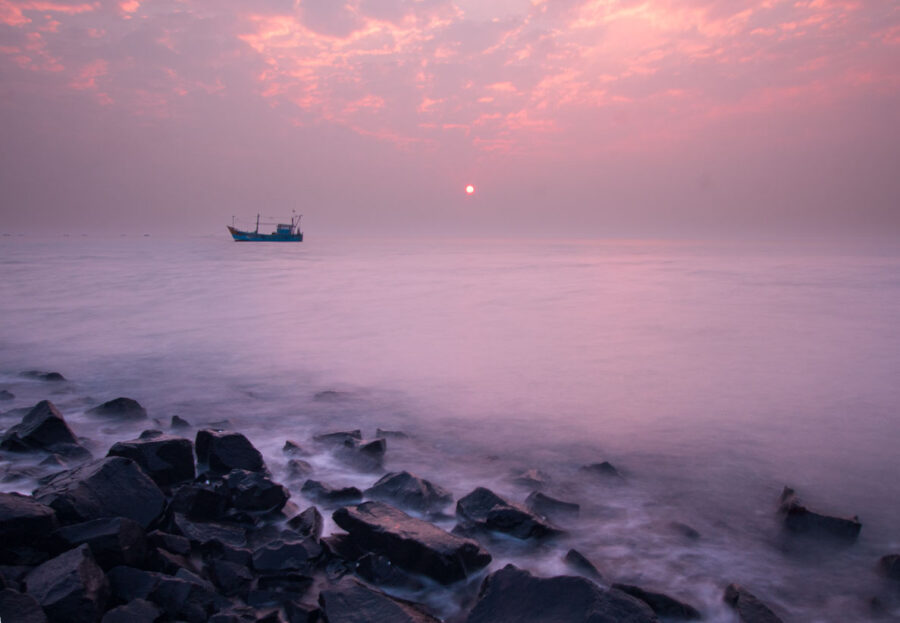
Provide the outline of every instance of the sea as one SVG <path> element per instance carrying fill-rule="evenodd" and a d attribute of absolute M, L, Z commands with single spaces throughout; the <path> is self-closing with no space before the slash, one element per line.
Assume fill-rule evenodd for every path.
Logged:
<path fill-rule="evenodd" d="M 378 428 L 406 432 L 407 438 L 387 438 L 386 471 L 409 470 L 451 491 L 457 499 L 481 485 L 519 503 L 533 490 L 515 480 L 524 471 L 537 469 L 545 494 L 581 504 L 580 515 L 561 523 L 567 534 L 549 543 L 503 541 L 494 548 L 493 570 L 511 562 L 542 576 L 570 573 L 561 556 L 574 547 L 596 564 L 606 579 L 667 593 L 700 608 L 708 621 L 737 621 L 721 597 L 726 584 L 740 582 L 787 621 L 842 622 L 900 617 L 899 591 L 876 572 L 880 556 L 900 552 L 900 244 L 867 241 L 362 238 L 309 236 L 303 244 L 235 243 L 223 236 L 72 236 L 0 236 L 0 386 L 16 396 L 0 404 L 0 429 L 16 423 L 24 410 L 44 398 L 55 402 L 77 434 L 91 439 L 95 456 L 146 428 L 167 429 L 174 414 L 198 426 L 225 422 L 259 447 L 276 479 L 286 478 L 283 445 L 289 439 L 308 448 L 317 479 L 336 485 L 370 486 L 380 475 L 356 471 L 309 442 L 316 433 L 359 428 L 371 439 Z M 776 512 L 783 486 L 793 487 L 808 506 L 829 514 L 859 517 L 863 527 L 858 540 L 849 544 L 785 535 Z M 134 398 L 147 408 L 151 420 L 140 424 L 99 423 L 84 411 L 118 395 Z M 449 592 L 435 586 L 428 594 L 411 595 L 451 620 L 460 607 Z M 623 476 L 613 482 L 588 476 L 579 467 L 609 460 Z M 22 370 L 60 371 L 69 381 L 55 384 L 21 377 Z M 1 490 L 31 492 L 34 480 L 9 476 Z M 299 509 L 308 506 L 296 482 L 288 483 Z M 0 454 L 0 474 L 22 459 Z M 452 507 L 438 525 L 453 528 Z M 328 518 L 326 532 L 339 530 Z"/>

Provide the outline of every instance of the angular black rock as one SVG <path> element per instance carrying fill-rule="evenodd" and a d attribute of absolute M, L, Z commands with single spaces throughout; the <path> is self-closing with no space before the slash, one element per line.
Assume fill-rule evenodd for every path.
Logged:
<path fill-rule="evenodd" d="M 377 591 L 368 588 L 353 579 L 345 579 L 341 583 L 320 592 L 319 601 L 328 623 L 372 623 L 381 622 L 402 623 L 438 623 L 438 619 L 427 614 L 418 605 L 396 599 Z"/>
<path fill-rule="evenodd" d="M 847 518 L 825 515 L 809 509 L 802 504 L 793 489 L 785 486 L 780 499 L 780 510 L 782 514 L 785 528 L 790 532 L 802 534 L 827 535 L 846 540 L 853 540 L 857 538 L 861 529 L 861 524 L 858 517 Z"/>
<path fill-rule="evenodd" d="M 449 584 L 462 579 L 488 564 L 492 557 L 477 542 L 448 533 L 432 524 L 412 517 L 395 508 L 380 502 L 368 502 L 355 506 L 340 508 L 333 513 L 334 522 L 349 533 L 354 543 L 364 550 L 386 555 L 392 563 L 405 570 L 430 577 L 443 584 Z"/>
<path fill-rule="evenodd" d="M 173 493 L 169 508 L 176 513 L 180 513 L 194 520 L 216 520 L 224 517 L 231 502 L 231 496 L 224 483 L 219 480 L 210 480 L 206 481 L 189 483 L 178 487 Z"/>
<path fill-rule="evenodd" d="M 170 552 L 184 556 L 189 556 L 191 552 L 190 542 L 187 538 L 169 533 L 157 530 L 147 534 L 147 542 L 148 546 L 159 549 L 163 549 Z"/>
<path fill-rule="evenodd" d="M 890 554 L 882 557 L 879 561 L 879 571 L 887 578 L 900 581 L 900 554 Z"/>
<path fill-rule="evenodd" d="M 192 623 L 205 623 L 217 603 L 224 605 L 224 598 L 217 596 L 212 585 L 183 570 L 174 576 L 122 566 L 113 568 L 108 574 L 109 581 L 113 595 L 120 601 L 127 602 L 137 599 L 145 599 L 159 606 L 169 618 L 188 621 Z"/>
<path fill-rule="evenodd" d="M 286 617 L 288 623 L 317 623 L 321 620 L 320 616 L 321 612 L 318 605 L 310 604 L 294 600 L 290 600 L 283 604 Z"/>
<path fill-rule="evenodd" d="M 32 570 L 25 578 L 24 582 L 27 592 L 34 597 L 44 610 L 51 623 L 94 623 L 99 620 L 105 610 L 109 594 L 109 586 L 102 570 L 96 563 L 87 545 L 82 545 L 46 562 Z"/>
<path fill-rule="evenodd" d="M 30 595 L 21 593 L 15 590 L 8 588 L 0 591 L 0 621 L 4 620 L 17 623 L 47 623 L 48 619 L 40 605 L 34 597 Z"/>
<path fill-rule="evenodd" d="M 512 565 L 507 566 L 487 576 L 482 584 L 477 602 L 467 618 L 467 623 L 531 623 L 535 621 L 546 623 L 655 623 L 659 620 L 649 607 L 644 603 L 616 590 L 605 590 L 587 579 L 570 576 L 539 578 Z"/>
<path fill-rule="evenodd" d="M 187 439 L 160 434 L 154 437 L 116 443 L 109 449 L 108 456 L 119 456 L 131 459 L 137 463 L 159 486 L 166 486 L 193 479 L 195 475 L 194 455 L 192 442 Z"/>
<path fill-rule="evenodd" d="M 731 584 L 726 587 L 724 594 L 724 601 L 735 609 L 742 623 L 782 623 L 782 620 L 767 606 L 763 603 L 754 595 L 738 584 Z"/>
<path fill-rule="evenodd" d="M 86 414 L 105 418 L 130 421 L 133 420 L 142 420 L 147 418 L 147 412 L 138 402 L 133 399 L 125 397 L 118 397 L 86 411 Z"/>
<path fill-rule="evenodd" d="M 259 573 L 273 573 L 289 571 L 296 571 L 308 574 L 323 551 L 317 540 L 310 538 L 296 540 L 287 540 L 277 539 L 255 550 L 253 554 L 253 568 Z"/>
<path fill-rule="evenodd" d="M 580 511 L 580 505 L 576 503 L 568 502 L 554 498 L 538 491 L 534 491 L 526 498 L 525 503 L 526 508 L 537 514 L 550 518 L 559 517 L 569 517 L 578 515 Z"/>
<path fill-rule="evenodd" d="M 514 473 L 511 479 L 514 484 L 532 488 L 539 489 L 547 485 L 551 478 L 545 473 L 537 469 L 531 469 L 520 472 Z"/>
<path fill-rule="evenodd" d="M 83 544 L 88 545 L 98 565 L 106 570 L 118 565 L 139 566 L 144 562 L 147 551 L 147 541 L 144 529 L 135 521 L 122 517 L 111 517 L 98 519 L 62 527 L 49 536 L 49 541 L 55 550 L 60 552 L 68 550 Z"/>
<path fill-rule="evenodd" d="M 250 471 L 265 471 L 266 467 L 261 454 L 244 435 L 234 432 L 222 432 L 209 429 L 199 430 L 196 436 L 195 445 L 198 462 L 206 464 L 212 472 L 226 473 L 234 469 L 242 469 Z"/>
<path fill-rule="evenodd" d="M 579 469 L 583 472 L 592 475 L 609 478 L 621 478 L 621 475 L 617 469 L 608 461 L 604 461 L 602 462 L 594 463 L 583 466 Z"/>
<path fill-rule="evenodd" d="M 470 525 L 482 529 L 505 533 L 520 539 L 549 537 L 559 534 L 560 530 L 553 526 L 541 517 L 522 507 L 511 503 L 486 488 L 480 487 L 457 501 L 456 513 L 459 518 Z"/>
<path fill-rule="evenodd" d="M 10 428 L 3 436 L 0 446 L 3 450 L 18 451 L 26 451 L 36 449 L 51 451 L 54 447 L 67 445 L 80 446 L 77 439 L 56 407 L 49 401 L 44 400 L 35 405 L 23 418 L 20 423 Z"/>
<path fill-rule="evenodd" d="M 230 497 L 230 502 L 233 507 L 241 510 L 270 512 L 282 509 L 291 495 L 284 486 L 273 481 L 263 473 L 237 469 L 233 469 L 222 478 Z"/>
<path fill-rule="evenodd" d="M 172 415 L 170 423 L 170 428 L 174 430 L 185 430 L 191 428 L 192 425 L 188 421 L 181 417 L 177 415 Z"/>
<path fill-rule="evenodd" d="M 4 401 L 13 400 L 15 397 L 15 395 L 7 390 L 3 389 L 4 390 L 0 390 L 0 401 Z"/>
<path fill-rule="evenodd" d="M 671 521 L 668 525 L 673 531 L 686 538 L 692 540 L 698 540 L 702 535 L 695 529 L 684 523 L 676 521 Z"/>
<path fill-rule="evenodd" d="M 362 493 L 358 488 L 354 487 L 335 488 L 321 482 L 313 480 L 307 480 L 301 488 L 301 492 L 309 499 L 322 503 L 334 505 L 351 503 L 360 501 L 362 498 Z"/>
<path fill-rule="evenodd" d="M 252 585 L 254 577 L 250 570 L 244 565 L 224 560 L 212 560 L 208 566 L 210 577 L 214 584 L 221 592 L 227 596 L 241 595 L 245 598 Z"/>
<path fill-rule="evenodd" d="M 316 539 L 321 537 L 323 525 L 323 518 L 321 514 L 315 506 L 311 506 L 291 519 L 287 522 L 289 526 L 303 536 L 310 536 Z"/>
<path fill-rule="evenodd" d="M 54 476 L 44 485 L 35 490 L 34 499 L 53 508 L 61 522 L 76 523 L 106 517 L 126 517 L 134 520 L 145 529 L 163 513 L 165 497 L 154 482 L 132 460 L 121 457 L 109 457 L 94 461 Z"/>
<path fill-rule="evenodd" d="M 362 439 L 361 430 L 357 429 L 356 430 L 335 432 L 320 434 L 313 437 L 314 441 L 321 443 L 329 444 L 344 445 L 348 443 L 355 445 L 355 443 Z"/>
<path fill-rule="evenodd" d="M 29 370 L 21 373 L 21 376 L 37 380 L 52 382 L 62 382 L 67 380 L 61 373 L 55 372 L 48 372 L 36 370 Z"/>
<path fill-rule="evenodd" d="M 289 460 L 287 464 L 287 474 L 289 479 L 294 480 L 298 480 L 302 478 L 306 478 L 313 473 L 314 469 L 309 462 L 299 459 L 294 458 Z"/>
<path fill-rule="evenodd" d="M 616 583 L 612 585 L 612 588 L 619 590 L 632 596 L 647 604 L 656 614 L 669 620 L 697 620 L 702 618 L 701 613 L 694 607 L 664 594 L 648 591 L 636 586 Z"/>
<path fill-rule="evenodd" d="M 219 522 L 195 522 L 176 512 L 172 519 L 172 529 L 188 539 L 195 546 L 202 547 L 217 541 L 229 546 L 240 547 L 246 543 L 246 530 L 239 525 Z"/>
<path fill-rule="evenodd" d="M 101 623 L 155 623 L 162 615 L 162 610 L 153 603 L 143 599 L 135 599 L 127 604 L 109 610 L 103 617 Z"/>
<path fill-rule="evenodd" d="M 425 586 L 418 576 L 414 576 L 393 565 L 388 557 L 382 554 L 377 554 L 369 552 L 360 557 L 356 562 L 355 573 L 367 582 L 374 585 L 396 587 L 411 590 L 422 590 Z"/>
<path fill-rule="evenodd" d="M 563 559 L 567 566 L 578 573 L 597 581 L 603 581 L 602 575 L 593 563 L 578 551 L 574 549 L 569 549 Z"/>
<path fill-rule="evenodd" d="M 448 491 L 406 471 L 389 473 L 385 475 L 363 493 L 369 498 L 389 502 L 397 506 L 420 512 L 439 511 L 452 502 L 452 496 Z"/>
<path fill-rule="evenodd" d="M 32 541 L 45 536 L 54 530 L 58 524 L 55 510 L 35 500 L 31 497 L 21 495 L 17 493 L 0 493 L 0 542 L 5 547 L 17 542 Z"/>

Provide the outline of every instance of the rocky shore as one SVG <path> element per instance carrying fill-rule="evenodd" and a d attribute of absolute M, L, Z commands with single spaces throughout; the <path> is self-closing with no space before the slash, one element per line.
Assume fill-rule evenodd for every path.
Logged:
<path fill-rule="evenodd" d="M 150 420 L 144 407 L 129 398 L 118 398 L 84 411 L 101 422 L 133 422 L 146 427 L 136 438 L 120 440 L 98 453 L 94 442 L 75 436 L 61 411 L 48 400 L 6 416 L 0 447 L 9 464 L 3 477 L 33 479 L 39 484 L 30 495 L 0 492 L 0 619 L 19 623 L 62 622 L 145 623 L 171 621 L 302 623 L 429 622 L 473 623 L 535 621 L 554 623 L 698 620 L 708 615 L 701 607 L 645 586 L 615 582 L 580 552 L 562 545 L 568 521 L 579 513 L 579 500 L 559 499 L 541 490 L 545 475 L 533 468 L 515 476 L 517 484 L 533 489 L 521 504 L 480 486 L 455 501 L 447 489 L 407 471 L 387 471 L 384 466 L 392 440 L 404 437 L 402 432 L 377 430 L 374 438 L 366 439 L 360 430 L 327 431 L 305 440 L 286 440 L 282 451 L 291 483 L 277 483 L 267 465 L 274 457 L 265 456 L 240 432 L 228 426 L 192 426 L 189 415 L 164 422 Z M 811 510 L 787 487 L 777 507 L 787 538 L 828 538 L 853 543 L 863 526 L 857 518 L 841 518 Z M 508 540 L 554 550 L 568 573 L 547 578 L 499 560 Z M 772 623 L 784 620 L 748 588 L 722 578 L 721 596 L 735 619 L 747 623 Z M 328 454 L 351 470 L 372 477 L 369 488 L 339 487 L 321 479 L 307 460 L 310 449 Z M 609 462 L 584 465 L 583 473 L 627 486 L 627 479 Z M 876 563 L 887 583 L 900 579 L 898 555 L 889 554 Z M 29 377 L 46 383 L 65 382 L 60 374 L 28 371 Z M 452 608 L 438 608 L 424 596 L 436 592 L 449 596 Z M 687 539 L 700 536 L 688 525 L 677 526 Z M 450 530 L 438 526 L 456 520 Z"/>

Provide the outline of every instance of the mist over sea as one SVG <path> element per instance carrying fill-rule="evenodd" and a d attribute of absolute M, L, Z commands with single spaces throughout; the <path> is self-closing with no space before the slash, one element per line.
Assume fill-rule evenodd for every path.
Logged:
<path fill-rule="evenodd" d="M 536 468 L 550 476 L 547 492 L 583 504 L 561 545 L 510 544 L 492 563 L 492 570 L 510 561 L 542 575 L 565 573 L 559 556 L 573 545 L 593 559 L 607 578 L 650 586 L 697 604 L 712 622 L 736 620 L 720 598 L 727 583 L 741 582 L 792 621 L 860 621 L 870 617 L 869 600 L 884 590 L 875 569 L 877 558 L 900 549 L 900 247 L 742 242 L 429 239 L 384 240 L 309 237 L 302 245 L 233 243 L 223 236 L 169 239 L 157 237 L 0 237 L 0 385 L 17 396 L 0 407 L 6 413 L 49 397 L 78 433 L 96 440 L 101 457 L 110 444 L 152 425 L 99 425 L 83 416 L 84 410 L 117 396 L 133 397 L 165 426 L 174 413 L 196 424 L 227 419 L 262 450 L 277 479 L 284 471 L 283 443 L 322 432 L 359 427 L 370 438 L 378 427 L 408 432 L 410 440 L 388 440 L 387 470 L 408 469 L 462 496 L 481 484 L 520 502 L 530 492 L 511 481 L 515 471 Z M 798 547 L 781 534 L 775 511 L 782 486 L 791 485 L 812 508 L 839 515 L 859 515 L 863 528 L 858 542 L 849 546 Z M 310 458 L 324 481 L 368 487 L 379 476 L 351 471 L 322 454 Z M 618 486 L 584 482 L 579 465 L 610 460 L 626 477 Z M 19 377 L 27 369 L 60 371 L 71 381 L 56 387 Z M 702 538 L 688 541 L 669 525 L 673 520 L 692 526 Z M 35 483 L 14 481 L 1 488 L 30 492 Z M 0 429 L 19 420 L 0 414 Z M 298 487 L 292 487 L 294 501 L 305 508 Z"/>

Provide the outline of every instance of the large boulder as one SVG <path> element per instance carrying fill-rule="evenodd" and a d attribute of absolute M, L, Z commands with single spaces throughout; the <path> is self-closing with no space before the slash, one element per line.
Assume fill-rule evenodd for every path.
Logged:
<path fill-rule="evenodd" d="M 754 595 L 738 584 L 731 584 L 725 589 L 724 596 L 724 601 L 734 608 L 738 615 L 741 623 L 782 623 L 782 620 L 766 605 L 762 602 Z"/>
<path fill-rule="evenodd" d="M 316 540 L 312 538 L 302 539 L 276 539 L 255 550 L 253 554 L 253 567 L 257 572 L 269 574 L 293 571 L 304 573 L 311 573 L 313 565 L 322 553 L 322 548 Z"/>
<path fill-rule="evenodd" d="M 463 579 L 469 574 L 487 565 L 491 559 L 491 555 L 475 541 L 450 534 L 428 522 L 413 518 L 398 509 L 380 502 L 367 502 L 359 505 L 341 508 L 333 513 L 334 522 L 349 533 L 354 543 L 363 550 L 386 555 L 392 563 L 405 570 L 430 577 L 444 585 Z"/>
<path fill-rule="evenodd" d="M 352 579 L 347 579 L 334 586 L 322 591 L 319 596 L 319 601 L 328 623 L 380 623 L 384 622 L 399 623 L 438 623 L 438 619 L 427 614 L 418 605 L 390 597 L 383 593 L 371 589 Z"/>
<path fill-rule="evenodd" d="M 310 536 L 316 539 L 321 537 L 323 526 L 323 518 L 321 514 L 315 506 L 311 506 L 292 518 L 286 523 L 301 536 Z"/>
<path fill-rule="evenodd" d="M 217 597 L 213 586 L 183 569 L 174 576 L 122 566 L 112 569 L 108 574 L 109 581 L 112 593 L 118 601 L 127 603 L 137 599 L 147 600 L 159 606 L 169 619 L 188 621 L 192 623 L 206 623 L 217 602 L 224 605 L 224 598 Z"/>
<path fill-rule="evenodd" d="M 121 457 L 109 457 L 91 462 L 69 471 L 63 472 L 51 478 L 33 493 L 36 500 L 53 508 L 62 523 L 76 523 L 106 517 L 126 517 L 134 520 L 145 529 L 163 513 L 166 498 L 155 483 L 132 460 Z"/>
<path fill-rule="evenodd" d="M 811 510 L 802 504 L 793 489 L 785 487 L 782 493 L 780 501 L 780 511 L 783 516 L 784 525 L 787 530 L 793 533 L 830 536 L 845 540 L 855 540 L 858 536 L 861 529 L 861 523 L 857 517 L 847 518 L 827 515 Z"/>
<path fill-rule="evenodd" d="M 668 620 L 695 620 L 703 618 L 701 613 L 694 607 L 664 594 L 649 591 L 637 586 L 616 583 L 611 587 L 628 594 L 645 603 L 658 615 Z"/>
<path fill-rule="evenodd" d="M 160 486 L 166 486 L 193 479 L 195 475 L 194 455 L 192 442 L 187 439 L 165 435 L 161 435 L 150 438 L 143 438 L 125 442 L 118 442 L 110 448 L 108 456 L 120 456 L 133 460 Z"/>
<path fill-rule="evenodd" d="M 108 517 L 62 527 L 50 535 L 49 541 L 57 551 L 66 551 L 83 544 L 88 545 L 98 565 L 105 569 L 120 565 L 139 566 L 143 564 L 147 551 L 146 533 L 139 523 L 124 517 Z"/>
<path fill-rule="evenodd" d="M 332 506 L 357 502 L 362 499 L 362 493 L 357 487 L 344 487 L 342 488 L 334 487 L 316 480 L 308 479 L 300 489 L 304 496 L 313 501 Z"/>
<path fill-rule="evenodd" d="M 568 567 L 579 574 L 599 582 L 603 582 L 603 577 L 601 573 L 591 561 L 576 549 L 570 549 L 562 559 Z"/>
<path fill-rule="evenodd" d="M 27 592 L 34 597 L 44 610 L 51 623 L 96 623 L 104 613 L 109 595 L 109 587 L 103 571 L 96 563 L 87 545 L 82 545 L 46 562 L 32 570 L 24 579 Z"/>
<path fill-rule="evenodd" d="M 457 517 L 468 526 L 487 530 L 505 533 L 520 539 L 539 538 L 557 535 L 561 532 L 543 518 L 520 506 L 509 502 L 486 488 L 480 487 L 458 500 L 456 510 Z"/>
<path fill-rule="evenodd" d="M 406 471 L 389 473 L 385 475 L 363 493 L 369 498 L 388 502 L 398 506 L 420 512 L 438 512 L 452 502 L 452 496 L 448 491 L 410 473 Z"/>
<path fill-rule="evenodd" d="M 79 442 L 59 411 L 50 401 L 44 400 L 35 405 L 23 418 L 20 423 L 10 428 L 3 436 L 0 446 L 3 450 L 18 451 L 41 450 L 53 451 L 56 447 L 79 446 Z"/>
<path fill-rule="evenodd" d="M 17 542 L 27 542 L 47 535 L 57 527 L 56 512 L 51 508 L 37 501 L 31 497 L 15 493 L 0 493 L 0 540 L 5 547 Z"/>
<path fill-rule="evenodd" d="M 580 505 L 576 503 L 564 501 L 550 496 L 538 491 L 534 491 L 525 499 L 525 506 L 533 512 L 548 518 L 577 516 L 580 511 Z"/>
<path fill-rule="evenodd" d="M 282 485 L 271 480 L 266 474 L 239 469 L 234 469 L 223 477 L 223 481 L 230 496 L 230 503 L 234 508 L 247 511 L 263 511 L 267 512 L 278 511 L 284 507 L 290 496 L 289 491 Z"/>
<path fill-rule="evenodd" d="M 467 623 L 530 623 L 536 621 L 543 623 L 656 623 L 658 619 L 651 609 L 644 603 L 616 589 L 606 590 L 585 578 L 570 576 L 561 576 L 549 578 L 536 577 L 512 565 L 507 566 L 487 576 L 482 584 L 477 602 L 466 620 Z"/>
<path fill-rule="evenodd" d="M 118 397 L 86 411 L 87 414 L 104 418 L 126 421 L 142 420 L 147 418 L 147 411 L 136 400 L 125 397 Z"/>
<path fill-rule="evenodd" d="M 109 610 L 104 616 L 101 623 L 154 623 L 162 616 L 162 610 L 154 604 L 144 599 L 135 599 L 127 604 Z"/>
<path fill-rule="evenodd" d="M 195 446 L 198 462 L 206 464 L 212 472 L 226 473 L 234 469 L 242 469 L 250 471 L 265 471 L 266 467 L 261 454 L 244 435 L 234 432 L 205 429 L 197 432 Z"/>
<path fill-rule="evenodd" d="M 5 620 L 18 623 L 47 623 L 48 619 L 40 605 L 34 597 L 30 595 L 21 593 L 15 590 L 8 588 L 0 591 L 0 621 Z"/>

